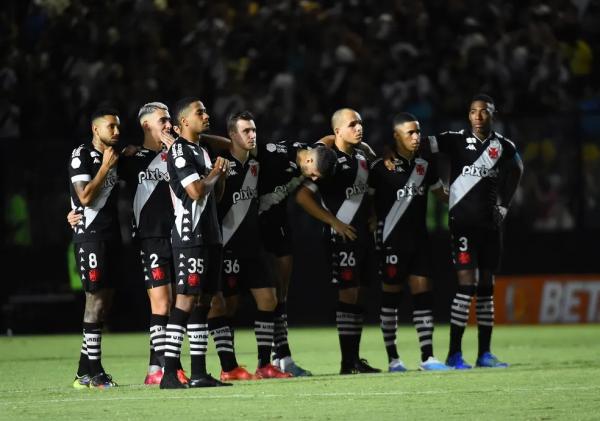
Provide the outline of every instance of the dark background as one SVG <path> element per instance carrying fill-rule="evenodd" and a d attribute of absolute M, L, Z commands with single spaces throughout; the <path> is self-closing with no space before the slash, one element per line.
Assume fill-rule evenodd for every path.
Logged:
<path fill-rule="evenodd" d="M 109 104 L 121 111 L 122 141 L 139 145 L 142 134 L 135 117 L 141 104 L 158 100 L 170 105 L 181 96 L 200 95 L 209 111 L 213 133 L 224 134 L 225 116 L 233 110 L 248 109 L 255 113 L 260 141 L 290 139 L 313 141 L 330 132 L 329 116 L 344 105 L 359 110 L 365 123 L 366 139 L 378 152 L 391 138 L 393 115 L 400 110 L 412 112 L 421 120 L 424 136 L 448 129 L 466 128 L 469 99 L 479 91 L 493 96 L 500 111 L 496 129 L 516 143 L 525 164 L 525 172 L 508 218 L 501 274 L 574 273 L 600 273 L 597 239 L 600 231 L 600 83 L 598 59 L 600 50 L 600 1 L 293 1 L 230 1 L 116 0 L 109 2 L 63 0 L 5 1 L 0 12 L 0 142 L 2 146 L 2 257 L 0 281 L 0 329 L 22 332 L 80 331 L 83 298 L 71 289 L 67 267 L 67 249 L 71 235 L 64 219 L 69 209 L 67 162 L 72 148 L 91 139 L 88 118 L 99 104 Z M 291 204 L 290 211 L 295 230 L 295 267 L 289 302 L 291 324 L 333 323 L 334 290 L 329 287 L 318 224 Z M 134 251 L 126 247 L 124 275 L 109 326 L 114 330 L 144 330 L 150 314 Z M 432 234 L 437 320 L 448 321 L 448 304 L 456 282 L 450 264 L 444 206 L 431 201 L 428 224 Z M 376 321 L 377 295 L 376 287 L 369 297 L 369 321 Z M 411 307 L 407 299 L 403 317 L 406 321 Z M 123 236 L 128 241 L 124 217 Z"/>

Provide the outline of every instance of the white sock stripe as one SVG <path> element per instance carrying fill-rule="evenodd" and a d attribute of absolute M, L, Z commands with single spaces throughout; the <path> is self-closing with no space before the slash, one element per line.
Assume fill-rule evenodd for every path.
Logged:
<path fill-rule="evenodd" d="M 186 329 L 186 327 L 184 326 L 173 324 L 167 324 L 166 329 L 167 327 L 167 331 L 176 331 L 185 333 Z"/>
<path fill-rule="evenodd" d="M 270 344 L 271 342 L 272 344 L 272 336 L 270 335 L 262 335 L 256 334 L 255 336 L 256 340 L 268 340 Z"/>
<path fill-rule="evenodd" d="M 385 341 L 384 340 L 384 344 L 387 348 L 389 346 L 396 345 L 396 339 L 393 340 Z"/>
<path fill-rule="evenodd" d="M 208 326 L 207 324 L 187 324 L 187 328 L 188 330 L 192 329 L 197 330 L 205 330 L 209 327 Z"/>
<path fill-rule="evenodd" d="M 417 336 L 420 338 L 427 337 L 432 337 L 433 330 L 429 330 L 427 331 L 417 332 Z"/>
<path fill-rule="evenodd" d="M 432 345 L 432 340 L 430 339 L 426 340 L 424 340 L 420 341 L 420 346 L 422 347 L 428 345 Z"/>
<path fill-rule="evenodd" d="M 455 319 L 464 320 L 464 321 L 468 320 L 468 314 L 451 312 L 451 319 Z"/>
<path fill-rule="evenodd" d="M 179 358 L 179 353 L 176 353 L 165 351 L 164 356 L 168 358 Z"/>
<path fill-rule="evenodd" d="M 397 316 L 385 316 L 381 315 L 380 317 L 380 321 L 385 322 L 395 322 L 398 320 Z"/>
<path fill-rule="evenodd" d="M 354 320 L 355 316 L 354 313 L 338 312 L 336 312 L 336 320 Z"/>
<path fill-rule="evenodd" d="M 398 313 L 398 309 L 397 308 L 381 307 L 380 310 L 381 313 L 391 313 L 396 314 Z"/>
<path fill-rule="evenodd" d="M 478 323 L 476 324 L 484 326 L 488 326 L 492 327 L 494 325 L 493 321 L 489 322 L 485 321 L 478 321 Z"/>
<path fill-rule="evenodd" d="M 413 310 L 413 315 L 422 315 L 431 314 L 434 312 L 430 309 L 426 309 L 428 310 Z"/>
<path fill-rule="evenodd" d="M 266 340 L 264 341 L 257 341 L 257 345 L 263 347 L 271 347 L 271 341 Z"/>
<path fill-rule="evenodd" d="M 471 301 L 473 297 L 472 296 L 459 293 L 456 293 L 455 298 L 456 299 L 458 298 L 469 302 Z"/>
<path fill-rule="evenodd" d="M 361 333 L 359 332 L 341 331 L 339 331 L 338 334 L 340 336 L 360 336 Z"/>
<path fill-rule="evenodd" d="M 427 323 L 433 321 L 433 316 L 431 315 L 426 315 L 428 316 L 423 316 L 413 317 L 413 323 L 420 323 L 424 322 Z"/>
<path fill-rule="evenodd" d="M 467 325 L 466 321 L 462 322 L 458 320 L 454 319 L 451 319 L 451 324 L 453 324 L 457 326 L 464 327 Z"/>
<path fill-rule="evenodd" d="M 362 325 L 351 324 L 347 323 L 338 323 L 337 326 L 338 329 L 362 329 Z"/>
<path fill-rule="evenodd" d="M 469 313 L 469 307 L 457 305 L 453 304 L 451 307 L 451 310 L 453 310 L 461 312 L 467 314 Z"/>

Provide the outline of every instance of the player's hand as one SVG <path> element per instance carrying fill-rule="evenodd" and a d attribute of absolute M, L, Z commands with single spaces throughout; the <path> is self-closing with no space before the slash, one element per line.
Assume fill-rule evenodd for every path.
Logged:
<path fill-rule="evenodd" d="M 115 166 L 118 161 L 119 156 L 118 154 L 113 147 L 107 147 L 104 151 L 103 156 L 103 160 L 102 165 L 110 169 L 111 168 Z"/>
<path fill-rule="evenodd" d="M 170 133 L 166 132 L 161 132 L 160 136 L 160 140 L 163 145 L 165 145 L 166 149 L 169 149 L 173 143 L 174 143 L 175 139 Z"/>
<path fill-rule="evenodd" d="M 493 213 L 494 223 L 495 223 L 497 227 L 501 227 L 502 224 L 507 214 L 508 210 L 506 207 L 500 205 L 496 205 L 494 208 Z"/>
<path fill-rule="evenodd" d="M 215 161 L 213 168 L 211 171 L 211 175 L 214 176 L 220 175 L 222 174 L 227 175 L 229 170 L 229 166 L 230 164 L 228 160 L 222 157 L 218 157 Z"/>
<path fill-rule="evenodd" d="M 335 219 L 331 226 L 337 234 L 341 236 L 344 240 L 348 240 L 353 241 L 357 238 L 356 230 L 352 225 L 346 224 L 342 222 L 337 219 Z"/>
<path fill-rule="evenodd" d="M 393 159 L 389 158 L 385 159 L 384 160 L 384 166 L 390 171 L 394 171 L 395 169 L 395 164 Z"/>
<path fill-rule="evenodd" d="M 81 220 L 84 217 L 80 214 L 75 212 L 75 210 L 71 210 L 67 215 L 67 221 L 71 227 L 73 230 Z"/>

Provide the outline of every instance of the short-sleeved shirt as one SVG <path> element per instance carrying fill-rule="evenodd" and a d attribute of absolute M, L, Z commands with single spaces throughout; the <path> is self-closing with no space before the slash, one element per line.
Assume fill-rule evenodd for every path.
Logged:
<path fill-rule="evenodd" d="M 215 194 L 211 192 L 198 200 L 191 199 L 184 188 L 197 180 L 205 178 L 210 172 L 212 168 L 211 160 L 207 150 L 200 145 L 179 137 L 168 151 L 167 164 L 170 185 L 174 206 L 175 221 L 171 231 L 172 244 L 173 248 L 181 248 L 208 245 L 218 245 L 222 244 L 220 228 L 217 217 Z"/>
<path fill-rule="evenodd" d="M 119 172 L 121 179 L 125 180 L 128 196 L 132 199 L 133 213 L 133 235 L 140 239 L 151 238 L 166 238 L 171 236 L 171 230 L 173 226 L 174 218 L 173 204 L 170 196 L 169 185 L 169 175 L 167 167 L 167 151 L 161 151 L 157 152 L 143 147 L 131 157 L 121 157 L 119 161 Z"/>
<path fill-rule="evenodd" d="M 498 196 L 498 184 L 505 162 L 514 158 L 516 151 L 514 143 L 500 134 L 492 131 L 488 137 L 482 141 L 469 131 L 462 130 L 458 132 L 447 131 L 437 136 L 429 137 L 432 152 L 442 152 L 448 155 L 450 162 L 450 188 L 449 209 L 450 225 L 488 227 L 494 225 L 493 212 Z"/>
<path fill-rule="evenodd" d="M 69 163 L 70 191 L 72 209 L 81 214 L 83 219 L 74 228 L 73 241 L 77 243 L 96 241 L 120 241 L 120 233 L 117 204 L 118 198 L 118 178 L 116 166 L 110 169 L 96 198 L 87 206 L 82 205 L 73 185 L 78 182 L 90 182 L 97 174 L 102 164 L 103 154 L 93 147 L 93 143 L 81 145 L 73 150 Z"/>
<path fill-rule="evenodd" d="M 219 219 L 222 229 L 224 249 L 234 251 L 236 256 L 247 257 L 258 257 L 260 240 L 258 222 L 258 198 L 259 162 L 250 156 L 245 163 L 240 163 L 230 152 L 222 155 L 231 162 L 223 196 L 217 206 Z"/>
<path fill-rule="evenodd" d="M 349 155 L 334 147 L 337 157 L 337 169 L 334 175 L 325 179 L 320 179 L 315 182 L 308 180 L 304 181 L 305 186 L 314 192 L 320 192 L 323 206 L 341 221 L 346 224 L 350 224 L 357 229 L 359 240 L 368 234 L 368 224 L 369 210 L 367 197 L 369 188 L 368 182 L 369 172 L 367 160 L 364 154 L 361 150 L 356 149 Z"/>
<path fill-rule="evenodd" d="M 404 249 L 416 244 L 416 237 L 427 234 L 426 223 L 426 216 L 428 193 L 430 187 L 439 188 L 442 184 L 439 178 L 435 160 L 419 155 L 409 160 L 397 154 L 394 159 L 394 170 L 388 170 L 385 165 L 383 159 L 377 159 L 372 163 L 369 179 L 370 186 L 375 190 L 374 199 L 376 213 L 379 227 L 381 231 L 378 239 L 383 245 L 390 244 L 397 247 L 403 244 L 408 247 L 399 247 Z"/>

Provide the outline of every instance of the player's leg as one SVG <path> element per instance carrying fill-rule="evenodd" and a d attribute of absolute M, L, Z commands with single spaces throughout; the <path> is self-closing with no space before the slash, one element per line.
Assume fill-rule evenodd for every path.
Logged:
<path fill-rule="evenodd" d="M 205 251 L 200 247 L 190 247 L 188 248 L 173 249 L 174 264 L 177 269 L 176 280 L 176 293 L 175 304 L 170 313 L 166 331 L 165 354 L 165 363 L 164 374 L 160 384 L 160 389 L 188 388 L 188 383 L 178 377 L 178 372 L 181 368 L 180 358 L 182 345 L 186 331 L 186 327 L 191 313 L 195 307 L 199 296 L 202 291 L 201 284 L 205 274 Z"/>
<path fill-rule="evenodd" d="M 206 371 L 206 357 L 209 333 L 208 326 L 208 316 L 213 302 L 222 302 L 222 297 L 216 298 L 212 295 L 207 293 L 203 293 L 198 303 L 192 312 L 188 321 L 187 328 L 188 337 L 190 345 L 191 369 L 191 374 L 189 380 L 189 385 L 191 388 L 202 387 L 210 387 L 231 386 L 231 383 L 224 383 L 214 378 Z"/>
<path fill-rule="evenodd" d="M 272 256 L 271 260 L 275 270 L 275 284 L 277 292 L 277 306 L 275 310 L 275 314 L 274 321 L 275 325 L 274 340 L 274 359 L 278 361 L 280 365 L 284 359 L 291 360 L 291 351 L 288 342 L 287 299 L 289 286 L 293 265 L 293 258 L 291 254 L 279 256 Z"/>
<path fill-rule="evenodd" d="M 162 377 L 164 366 L 164 354 L 166 335 L 166 329 L 173 296 L 171 284 L 174 278 L 171 244 L 169 238 L 153 238 L 141 240 L 140 252 L 145 284 L 151 308 L 150 324 L 149 328 L 151 345 L 148 372 L 144 384 L 159 384 Z"/>
<path fill-rule="evenodd" d="M 274 322 L 273 323 L 274 312 L 277 302 L 275 288 L 271 287 L 263 287 L 261 288 L 250 288 L 250 291 L 256 303 L 257 309 L 255 319 L 254 328 L 257 345 L 258 362 L 256 372 L 257 377 L 262 378 L 285 378 L 293 376 L 289 373 L 285 373 L 278 368 L 271 364 L 270 356 L 273 342 Z"/>
<path fill-rule="evenodd" d="M 433 307 L 433 299 L 432 286 L 430 278 L 419 275 L 410 275 L 408 283 L 411 291 L 413 306 L 413 323 L 417 332 L 421 354 L 421 362 L 418 369 L 427 371 L 440 370 L 447 370 L 450 368 L 438 360 L 434 357 L 433 348 L 433 334 L 434 330 Z"/>
<path fill-rule="evenodd" d="M 491 353 L 491 340 L 494 321 L 494 272 L 498 269 L 502 242 L 501 234 L 497 231 L 490 231 L 481 252 L 479 281 L 476 288 L 476 310 L 478 329 L 478 356 L 476 364 L 479 367 L 506 368 L 509 364 L 499 361 L 495 355 Z"/>
<path fill-rule="evenodd" d="M 120 244 L 100 241 L 77 244 L 75 248 L 76 257 L 86 299 L 83 320 L 83 330 L 87 359 L 87 373 L 78 373 L 73 384 L 77 388 L 91 387 L 98 388 L 105 388 L 117 386 L 110 375 L 106 374 L 101 359 L 102 330 L 105 319 L 111 306 L 114 291 L 113 286 L 119 271 Z M 78 371 L 85 371 L 83 344 L 80 350 L 80 361 Z"/>
<path fill-rule="evenodd" d="M 475 286 L 477 282 L 478 237 L 471 231 L 451 228 L 451 247 L 453 260 L 457 275 L 458 281 L 458 287 L 451 305 L 450 344 L 446 364 L 456 369 L 470 369 L 471 365 L 467 364 L 464 360 L 462 354 L 462 338 L 467 324 L 471 302 L 475 293 Z"/>
<path fill-rule="evenodd" d="M 407 370 L 404 364 L 400 359 L 398 354 L 396 342 L 398 323 L 398 308 L 400 304 L 402 289 L 402 283 L 406 276 L 406 260 L 392 249 L 387 249 L 380 255 L 380 270 L 382 294 L 381 298 L 380 317 L 380 325 L 388 359 L 388 370 L 391 372 L 402 372 Z"/>

